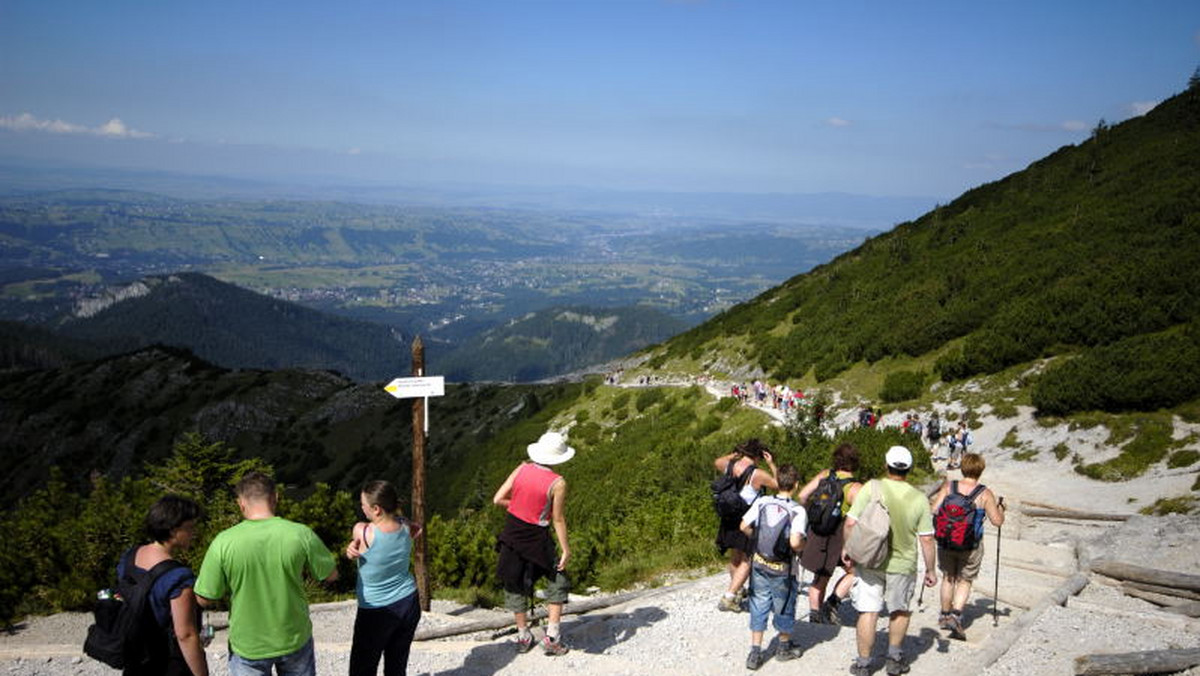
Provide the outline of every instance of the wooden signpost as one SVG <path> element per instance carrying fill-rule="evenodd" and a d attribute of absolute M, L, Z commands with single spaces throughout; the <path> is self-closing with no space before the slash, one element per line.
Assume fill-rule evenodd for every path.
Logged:
<path fill-rule="evenodd" d="M 426 540 L 424 527 L 427 521 L 425 510 L 425 445 L 428 432 L 428 398 L 444 395 L 444 378 L 440 376 L 428 377 L 424 376 L 424 349 L 422 340 L 419 336 L 414 339 L 412 346 L 412 378 L 396 378 L 383 388 L 397 399 L 413 398 L 412 505 L 411 520 L 423 527 L 413 544 L 413 568 L 422 611 L 430 611 L 430 586 L 426 562 Z"/>

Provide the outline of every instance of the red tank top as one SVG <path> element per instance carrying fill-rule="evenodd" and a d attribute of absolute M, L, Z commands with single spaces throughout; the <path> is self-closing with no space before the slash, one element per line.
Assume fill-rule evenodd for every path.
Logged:
<path fill-rule="evenodd" d="M 513 484 L 508 512 L 524 522 L 548 527 L 551 508 L 550 489 L 560 476 L 547 468 L 533 463 L 525 463 L 520 468 Z"/>

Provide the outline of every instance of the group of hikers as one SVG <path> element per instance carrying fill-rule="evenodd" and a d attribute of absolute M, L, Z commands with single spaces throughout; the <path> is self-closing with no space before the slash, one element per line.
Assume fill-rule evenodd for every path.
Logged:
<path fill-rule="evenodd" d="M 961 637 L 962 612 L 983 559 L 982 520 L 1003 524 L 1002 504 L 979 482 L 985 460 L 972 452 L 962 457 L 962 480 L 945 482 L 932 501 L 906 481 L 914 461 L 909 449 L 897 445 L 886 452 L 886 478 L 864 482 L 858 479 L 859 451 L 846 443 L 833 450 L 831 465 L 803 484 L 794 464 L 777 465 L 768 447 L 752 438 L 714 461 L 722 477 L 712 486 L 720 521 L 716 542 L 722 553 L 729 551 L 729 585 L 717 604 L 720 611 L 750 610 L 751 649 L 745 666 L 756 670 L 771 656 L 781 661 L 800 657 L 801 649 L 793 639 L 797 599 L 804 570 L 812 574 L 807 595 L 810 624 L 840 624 L 838 605 L 848 597 L 857 612 L 857 654 L 850 673 L 869 674 L 877 616 L 886 610 L 889 618 L 887 674 L 908 671 L 901 649 L 916 583 L 918 553 L 924 558 L 926 587 L 938 584 L 934 561 L 943 574 L 939 626 Z M 201 609 L 229 598 L 228 669 L 231 676 L 309 676 L 317 670 L 304 578 L 331 582 L 337 578 L 336 559 L 310 528 L 275 515 L 278 494 L 271 476 L 251 470 L 234 487 L 242 520 L 214 537 L 196 574 L 174 559 L 191 545 L 202 510 L 193 500 L 173 495 L 160 498 L 144 519 L 149 542 L 129 549 L 119 560 L 117 590 L 128 600 L 141 593 L 147 600 L 150 633 L 124 661 L 124 674 L 208 675 L 204 635 L 200 623 Z M 561 618 L 571 584 L 565 572 L 571 555 L 565 516 L 566 480 L 553 468 L 576 455 L 560 432 L 548 432 L 526 448 L 527 458 L 507 476 L 492 499 L 507 515 L 498 539 L 497 573 L 517 628 L 515 650 L 522 654 L 538 646 L 546 656 L 561 656 L 570 651 L 562 642 Z M 360 491 L 360 507 L 366 520 L 353 525 L 344 555 L 357 563 L 357 606 L 349 664 L 350 676 L 375 674 L 382 659 L 386 676 L 404 675 L 421 610 L 409 559 L 421 527 L 401 517 L 396 487 L 385 481 L 370 481 Z M 889 547 L 881 559 L 856 558 L 850 547 L 856 537 L 877 528 L 878 504 L 886 505 L 884 531 Z M 547 625 L 539 641 L 530 630 L 528 617 L 537 581 L 546 579 Z M 762 647 L 769 618 L 779 635 L 773 653 Z"/>
<path fill-rule="evenodd" d="M 133 676 L 208 676 L 205 643 L 212 638 L 201 625 L 201 610 L 229 598 L 228 669 L 231 676 L 312 676 L 317 670 L 305 584 L 306 577 L 329 583 L 337 579 L 336 558 L 309 527 L 275 515 L 279 495 L 272 477 L 251 470 L 236 483 L 235 492 L 242 521 L 214 536 L 197 574 L 175 559 L 191 546 L 202 509 L 194 500 L 174 495 L 162 496 L 148 511 L 144 521 L 148 543 L 127 549 L 118 562 L 115 598 L 133 618 L 123 625 L 114 619 L 100 628 L 100 611 L 85 643 L 85 652 Z M 507 511 L 507 519 L 498 539 L 498 574 L 518 630 L 517 649 L 525 653 L 537 645 L 528 627 L 527 612 L 533 600 L 533 582 L 547 577 L 548 624 L 540 645 L 546 655 L 557 656 L 569 651 L 560 641 L 560 618 L 570 585 L 564 571 L 570 556 L 564 512 L 566 481 L 549 468 L 570 459 L 575 452 L 558 432 L 548 432 L 526 449 L 529 460 L 518 465 L 498 489 L 492 501 Z M 409 564 L 414 540 L 421 528 L 401 516 L 397 491 L 389 481 L 369 481 L 360 492 L 360 507 L 366 520 L 353 525 L 344 555 L 357 563 L 357 606 L 349 663 L 350 676 L 374 676 L 382 658 L 385 676 L 403 675 L 422 610 Z M 550 534 L 551 526 L 560 549 L 557 555 Z"/>
<path fill-rule="evenodd" d="M 806 397 L 805 392 L 791 388 L 785 384 L 772 385 L 760 380 L 756 380 L 751 383 L 733 383 L 730 387 L 730 396 L 744 404 L 753 403 L 760 407 L 768 407 L 776 410 L 793 411 L 805 403 Z"/>
<path fill-rule="evenodd" d="M 942 572 L 939 626 L 955 638 L 964 638 L 963 610 L 984 558 L 982 536 L 984 519 L 999 527 L 1004 521 L 1001 501 L 979 481 L 986 464 L 981 454 L 967 453 L 961 459 L 962 479 L 945 481 L 931 500 L 907 481 L 914 462 L 910 449 L 893 445 L 885 455 L 885 478 L 864 482 L 857 478 L 860 452 L 850 443 L 835 447 L 829 469 L 823 469 L 801 487 L 797 469 L 790 464 L 777 465 L 768 447 L 753 438 L 713 462 L 721 477 L 712 485 L 719 522 L 716 544 L 722 552 L 729 551 L 729 585 L 718 602 L 718 610 L 738 612 L 749 606 L 751 645 L 745 667 L 756 671 L 769 656 L 762 643 L 769 618 L 779 635 L 772 656 L 780 662 L 797 658 L 803 651 L 793 639 L 797 597 L 806 570 L 812 577 L 807 596 L 810 624 L 839 624 L 838 607 L 848 597 L 858 614 L 856 626 L 857 652 L 849 673 L 861 676 L 870 673 L 878 614 L 887 612 L 889 620 L 885 673 L 901 675 L 910 669 L 901 650 L 911 615 L 910 607 L 917 582 L 918 554 L 924 561 L 924 586 L 938 585 L 938 569 Z M 839 567 L 844 572 L 832 589 L 828 589 Z M 737 495 L 739 503 L 725 494 Z"/>
<path fill-rule="evenodd" d="M 934 411 L 926 421 L 922 421 L 918 413 L 908 413 L 899 427 L 901 432 L 911 435 L 928 450 L 932 451 L 934 460 L 948 460 L 948 469 L 958 469 L 963 455 L 969 452 L 970 447 L 974 442 L 973 436 L 965 420 L 961 420 L 956 423 L 946 423 L 941 420 L 938 412 Z M 865 406 L 858 413 L 858 423 L 860 427 L 876 428 L 882 418 L 882 411 Z M 942 443 L 946 445 L 946 455 L 942 455 Z"/>

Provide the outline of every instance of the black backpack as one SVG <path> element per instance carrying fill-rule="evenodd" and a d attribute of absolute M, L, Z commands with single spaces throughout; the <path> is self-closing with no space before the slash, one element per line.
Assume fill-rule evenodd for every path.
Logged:
<path fill-rule="evenodd" d="M 975 499 L 986 487 L 981 483 L 968 495 L 963 495 L 958 492 L 958 481 L 953 481 L 946 497 L 934 516 L 935 528 L 935 537 L 940 548 L 955 551 L 975 550 L 981 540 L 983 511 L 975 505 Z"/>
<path fill-rule="evenodd" d="M 138 570 L 134 564 L 135 545 L 123 555 L 123 575 L 119 577 L 115 590 L 108 593 L 101 592 L 94 611 L 95 623 L 89 627 L 83 649 L 88 656 L 117 669 L 136 669 L 145 667 L 166 650 L 166 631 L 159 626 L 149 602 L 150 592 L 157 579 L 170 571 L 183 566 L 180 562 L 171 559 L 160 562 L 148 571 Z"/>
<path fill-rule="evenodd" d="M 751 465 L 739 476 L 735 478 L 732 471 L 737 461 L 730 460 L 723 475 L 714 480 L 711 485 L 712 497 L 714 508 L 719 517 L 726 520 L 740 519 L 745 513 L 749 507 L 741 497 L 740 492 L 742 488 L 752 475 L 755 469 L 755 465 Z"/>
<path fill-rule="evenodd" d="M 855 482 L 854 478 L 839 479 L 832 469 L 829 474 L 818 482 L 816 489 L 811 496 L 806 510 L 809 526 L 814 535 L 829 536 L 835 533 L 841 526 L 843 519 L 844 488 L 847 483 Z"/>

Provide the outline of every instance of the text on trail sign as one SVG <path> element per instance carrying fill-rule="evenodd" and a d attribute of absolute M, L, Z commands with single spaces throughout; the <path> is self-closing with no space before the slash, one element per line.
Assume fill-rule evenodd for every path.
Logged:
<path fill-rule="evenodd" d="M 410 398 L 435 397 L 444 396 L 444 376 L 432 376 L 428 377 L 418 377 L 396 378 L 383 388 L 394 397 L 399 399 Z"/>

